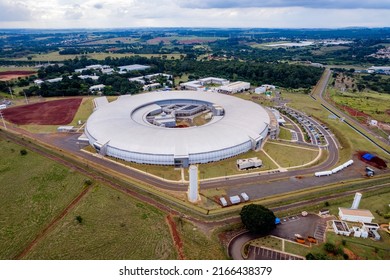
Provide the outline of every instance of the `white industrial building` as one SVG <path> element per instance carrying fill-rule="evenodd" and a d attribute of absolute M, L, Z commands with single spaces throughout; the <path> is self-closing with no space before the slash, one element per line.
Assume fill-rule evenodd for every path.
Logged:
<path fill-rule="evenodd" d="M 211 77 L 207 77 L 198 80 L 186 82 L 181 84 L 182 89 L 198 91 L 203 91 L 205 90 L 207 85 L 217 85 L 221 86 L 228 85 L 230 81 L 222 78 Z"/>
<path fill-rule="evenodd" d="M 256 103 L 231 96 L 215 93 L 207 93 L 187 91 L 174 91 L 172 92 L 155 92 L 151 94 L 127 95 L 119 97 L 117 100 L 99 108 L 91 115 L 86 124 L 85 131 L 90 143 L 101 154 L 139 163 L 164 165 L 187 166 L 191 164 L 212 162 L 222 160 L 245 152 L 249 150 L 259 150 L 268 133 L 270 119 L 265 109 Z M 220 116 L 214 115 L 208 123 L 197 127 L 173 128 L 160 127 L 148 122 L 146 116 L 152 113 L 160 111 L 169 104 L 189 105 L 188 110 L 202 106 L 207 106 L 211 112 L 214 105 L 220 106 L 224 114 Z"/>
<path fill-rule="evenodd" d="M 260 87 L 255 88 L 255 93 L 257 94 L 261 94 L 266 92 L 267 91 L 271 90 L 275 90 L 276 87 L 273 85 L 263 84 L 265 85 L 261 85 Z"/>
<path fill-rule="evenodd" d="M 95 80 L 95 81 L 99 79 L 99 76 L 93 75 L 80 75 L 77 77 L 83 80 L 90 79 Z"/>
<path fill-rule="evenodd" d="M 252 157 L 254 158 L 242 159 L 238 159 L 236 163 L 238 168 L 241 170 L 252 168 L 262 167 L 262 160 L 261 160 L 256 157 Z"/>
<path fill-rule="evenodd" d="M 121 74 L 132 71 L 140 71 L 145 70 L 151 67 L 149 66 L 137 64 L 133 64 L 131 65 L 120 66 L 118 67 L 119 71 L 118 73 Z"/>
<path fill-rule="evenodd" d="M 105 88 L 105 85 L 101 84 L 96 85 L 92 86 L 89 88 L 89 90 L 90 92 L 101 91 Z"/>
<path fill-rule="evenodd" d="M 340 208 L 339 208 L 339 216 L 341 220 L 345 221 L 354 222 L 371 223 L 374 218 L 373 214 L 369 210 L 361 209 Z"/>
<path fill-rule="evenodd" d="M 224 93 L 233 94 L 245 91 L 249 89 L 250 89 L 250 83 L 248 82 L 237 81 L 237 82 L 230 83 L 226 85 L 224 85 L 218 88 L 218 92 Z"/>
<path fill-rule="evenodd" d="M 386 74 L 390 74 L 390 66 L 373 66 L 367 69 L 368 74 L 369 73 L 375 73 Z"/>

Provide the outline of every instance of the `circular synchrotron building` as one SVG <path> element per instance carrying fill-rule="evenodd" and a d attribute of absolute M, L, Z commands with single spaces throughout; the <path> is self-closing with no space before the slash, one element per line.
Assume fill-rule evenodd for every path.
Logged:
<path fill-rule="evenodd" d="M 189 91 L 171 91 L 169 92 L 153 92 L 144 94 L 120 96 L 115 102 L 100 102 L 96 109 L 87 121 L 85 132 L 90 144 L 101 154 L 133 162 L 147 164 L 181 166 L 186 167 L 192 164 L 213 162 L 232 157 L 250 150 L 258 150 L 268 133 L 270 119 L 266 110 L 258 104 L 228 95 L 216 93 Z M 198 126 L 186 126 L 178 125 L 178 120 L 191 121 L 201 113 L 207 122 Z"/>

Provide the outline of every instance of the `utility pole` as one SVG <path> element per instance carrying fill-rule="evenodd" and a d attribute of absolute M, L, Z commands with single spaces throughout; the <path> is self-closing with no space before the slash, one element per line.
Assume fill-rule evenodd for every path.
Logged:
<path fill-rule="evenodd" d="M 26 104 L 28 104 L 28 101 L 25 91 L 23 90 L 24 95 Z"/>
<path fill-rule="evenodd" d="M 7 130 L 7 128 L 3 115 L 1 109 L 0 111 L 0 116 L 2 120 L 4 128 Z"/>
<path fill-rule="evenodd" d="M 14 98 L 11 87 L 8 87 L 9 91 L 10 94 L 12 99 L 14 99 Z"/>

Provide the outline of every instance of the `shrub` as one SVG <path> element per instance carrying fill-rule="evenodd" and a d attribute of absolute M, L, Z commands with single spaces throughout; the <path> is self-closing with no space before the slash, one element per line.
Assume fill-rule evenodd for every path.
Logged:
<path fill-rule="evenodd" d="M 92 185 L 93 182 L 89 179 L 86 179 L 84 182 L 85 185 L 88 186 Z"/>
<path fill-rule="evenodd" d="M 75 218 L 78 223 L 81 224 L 82 224 L 83 220 L 83 218 L 79 215 L 77 216 L 75 217 L 77 218 Z"/>
<path fill-rule="evenodd" d="M 26 153 L 28 153 L 26 149 L 22 149 L 21 151 L 20 149 L 20 155 L 24 156 L 28 154 Z"/>

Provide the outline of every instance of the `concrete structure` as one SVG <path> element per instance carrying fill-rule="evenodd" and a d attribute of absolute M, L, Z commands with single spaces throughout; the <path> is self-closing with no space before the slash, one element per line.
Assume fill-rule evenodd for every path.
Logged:
<path fill-rule="evenodd" d="M 352 227 L 352 231 L 354 232 L 353 236 L 355 237 L 362 238 L 368 238 L 368 231 L 365 230 L 358 227 Z"/>
<path fill-rule="evenodd" d="M 96 110 L 103 107 L 104 106 L 108 105 L 109 104 L 108 100 L 106 96 L 101 96 L 103 97 L 94 98 L 93 101 L 94 106 L 94 110 Z"/>
<path fill-rule="evenodd" d="M 350 235 L 350 230 L 347 224 L 344 222 L 336 220 L 333 220 L 332 223 L 333 230 L 334 230 L 336 234 L 348 236 Z"/>
<path fill-rule="evenodd" d="M 237 160 L 237 167 L 241 170 L 245 169 L 261 167 L 262 165 L 262 160 L 261 160 L 256 157 L 252 157 L 254 158 L 242 159 Z"/>
<path fill-rule="evenodd" d="M 359 207 L 360 202 L 362 195 L 361 193 L 356 193 L 353 201 L 351 209 L 358 209 Z"/>
<path fill-rule="evenodd" d="M 215 93 L 203 93 L 188 91 L 174 91 L 172 92 L 156 92 L 144 94 L 120 96 L 117 100 L 95 111 L 88 120 L 85 127 L 85 133 L 89 139 L 90 144 L 100 151 L 100 145 L 106 145 L 106 154 L 110 156 L 133 162 L 151 164 L 183 166 L 187 166 L 191 164 L 212 162 L 232 157 L 250 150 L 259 150 L 268 133 L 269 117 L 266 111 L 256 103 L 231 96 Z M 159 127 L 147 121 L 146 117 L 151 113 L 158 112 L 162 107 L 175 104 L 188 104 L 192 109 L 191 105 L 203 105 L 210 109 L 217 104 L 222 107 L 225 113 L 223 116 L 213 116 L 209 122 L 201 126 L 181 128 L 169 128 Z"/>
<path fill-rule="evenodd" d="M 153 119 L 153 123 L 158 126 L 165 127 L 175 127 L 176 125 L 176 119 L 174 115 L 163 112 L 161 115 L 157 116 Z"/>
<path fill-rule="evenodd" d="M 191 165 L 189 168 L 189 187 L 187 195 L 188 195 L 188 200 L 193 203 L 194 203 L 200 200 L 199 193 L 198 174 L 198 169 L 196 165 Z"/>
<path fill-rule="evenodd" d="M 354 222 L 371 223 L 374 218 L 373 214 L 368 210 L 362 209 L 339 208 L 339 216 L 341 220 L 345 221 Z"/>
<path fill-rule="evenodd" d="M 246 90 L 250 89 L 250 83 L 246 82 L 239 81 L 235 82 L 222 86 L 218 88 L 218 92 L 232 94 L 242 92 Z"/>

